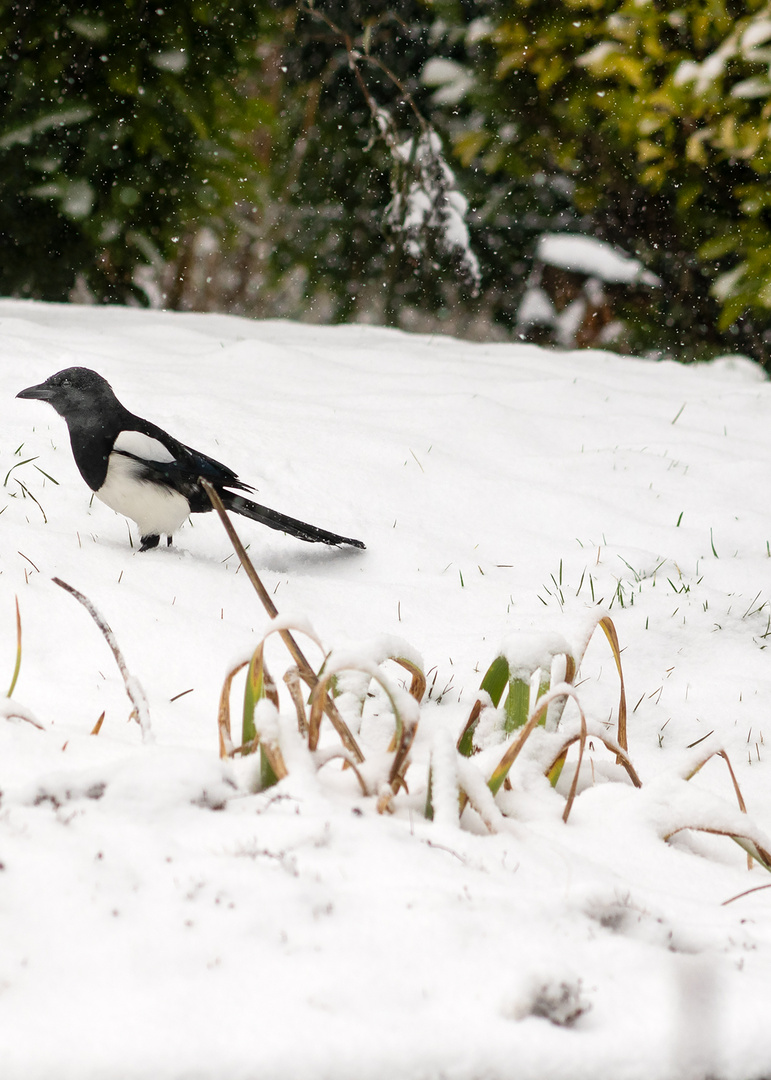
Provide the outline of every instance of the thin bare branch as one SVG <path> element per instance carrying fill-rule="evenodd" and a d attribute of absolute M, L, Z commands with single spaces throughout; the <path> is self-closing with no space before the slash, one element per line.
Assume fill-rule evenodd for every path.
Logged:
<path fill-rule="evenodd" d="M 84 606 L 102 633 L 113 655 L 124 682 L 125 689 L 133 707 L 131 716 L 140 724 L 143 742 L 153 742 L 147 699 L 139 682 L 130 674 L 113 632 L 104 618 L 87 597 L 58 577 L 53 577 L 53 582 L 69 593 Z"/>

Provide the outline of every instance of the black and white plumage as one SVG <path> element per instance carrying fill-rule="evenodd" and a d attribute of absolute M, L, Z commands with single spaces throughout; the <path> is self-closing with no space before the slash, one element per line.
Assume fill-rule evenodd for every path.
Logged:
<path fill-rule="evenodd" d="M 248 500 L 235 491 L 252 492 L 227 466 L 177 441 L 160 427 L 131 413 L 116 398 L 107 380 L 89 368 L 71 367 L 55 374 L 42 383 L 22 390 L 16 397 L 47 401 L 67 421 L 74 460 L 84 480 L 99 499 L 114 510 L 138 524 L 142 551 L 158 546 L 161 534 L 170 538 L 191 513 L 208 512 L 213 508 L 199 480 L 209 480 L 227 509 L 309 542 L 365 548 L 363 542 L 331 533 Z"/>

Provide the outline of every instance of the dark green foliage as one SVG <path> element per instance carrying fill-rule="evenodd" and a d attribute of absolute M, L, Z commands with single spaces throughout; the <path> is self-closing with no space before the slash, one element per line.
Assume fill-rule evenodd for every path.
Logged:
<path fill-rule="evenodd" d="M 771 339 L 771 32 L 762 0 L 563 0 L 404 0 L 400 2 L 235 0 L 224 7 L 209 1 L 72 6 L 49 0 L 0 2 L 0 293 L 63 300 L 77 283 L 99 301 L 162 300 L 168 306 L 342 321 L 360 318 L 409 327 L 445 326 L 457 333 L 516 335 L 517 314 L 538 237 L 548 231 L 586 232 L 636 255 L 664 284 L 614 309 L 627 325 L 626 343 L 632 351 L 693 356 L 740 349 L 767 363 Z M 448 244 L 450 213 L 462 206 L 461 190 L 471 203 L 467 222 L 482 281 L 464 245 Z M 409 214 L 426 190 L 436 199 L 417 226 Z M 455 178 L 446 168 L 453 147 Z"/>
<path fill-rule="evenodd" d="M 408 189 L 414 161 L 397 159 L 396 148 L 421 138 L 430 128 L 429 92 L 420 83 L 421 70 L 437 46 L 431 35 L 434 18 L 426 6 L 416 0 L 394 5 L 386 3 L 353 4 L 327 0 L 310 8 L 303 4 L 286 9 L 283 36 L 274 40 L 277 74 L 273 95 L 281 102 L 281 125 L 271 152 L 272 210 L 267 239 L 267 273 L 273 288 L 288 298 L 290 277 L 295 283 L 294 305 L 287 312 L 298 316 L 311 312 L 338 322 L 362 315 L 397 324 L 406 305 L 441 314 L 459 295 L 470 296 L 474 289 L 459 259 L 443 248 L 441 230 L 424 229 L 418 256 L 393 221 L 394 196 Z"/>
<path fill-rule="evenodd" d="M 263 6 L 255 0 L 221 5 L 204 1 L 150 4 L 137 0 L 111 5 L 64 5 L 54 0 L 21 0 L 4 4 L 0 24 L 0 188 L 1 292 L 54 300 L 64 300 L 79 277 L 98 300 L 123 301 L 138 293 L 134 272 L 137 264 L 174 260 L 177 244 L 186 229 L 216 220 L 222 232 L 231 206 L 241 193 L 251 196 L 254 180 L 253 155 L 245 153 L 245 135 L 266 116 L 257 99 L 239 94 L 235 76 L 248 64 Z"/>
<path fill-rule="evenodd" d="M 637 348 L 688 346 L 689 351 L 740 347 L 765 362 L 769 352 L 765 338 L 771 325 L 771 225 L 768 174 L 771 169 L 769 46 L 761 0 L 741 5 L 721 0 L 645 3 L 634 0 L 568 0 L 561 4 L 535 0 L 514 5 L 494 0 L 472 7 L 489 18 L 486 32 L 476 37 L 477 66 L 484 74 L 470 94 L 477 111 L 458 136 L 458 151 L 496 181 L 502 174 L 521 180 L 534 173 L 569 182 L 573 207 L 585 230 L 639 256 L 665 283 L 645 318 L 635 315 Z M 439 3 L 445 13 L 469 17 L 469 5 Z"/>

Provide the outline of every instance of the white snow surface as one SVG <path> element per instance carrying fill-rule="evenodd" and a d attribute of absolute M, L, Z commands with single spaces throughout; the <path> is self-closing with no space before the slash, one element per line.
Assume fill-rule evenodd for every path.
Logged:
<path fill-rule="evenodd" d="M 771 387 L 748 362 L 686 367 L 595 352 L 566 353 L 353 326 L 330 328 L 227 317 L 3 301 L 0 305 L 3 459 L 0 660 L 9 686 L 16 649 L 14 596 L 24 625 L 21 676 L 0 712 L 0 1057 L 3 1080 L 394 1080 L 757 1080 L 771 1073 L 771 903 L 770 876 L 727 837 L 688 829 L 740 832 L 763 847 L 771 830 L 769 743 Z M 139 555 L 125 520 L 91 498 L 72 461 L 64 422 L 44 403 L 15 400 L 16 391 L 74 363 L 107 376 L 122 403 L 235 469 L 268 506 L 367 542 L 366 552 L 313 547 L 240 518 L 234 522 L 281 616 L 274 624 L 263 610 L 215 514 L 199 515 L 166 546 Z M 423 702 L 407 783 L 385 815 L 336 758 L 317 771 L 302 742 L 281 675 L 290 662 L 277 632 L 266 642 L 266 660 L 280 691 L 280 711 L 268 719 L 289 768 L 288 779 L 260 793 L 255 758 L 219 761 L 216 720 L 222 680 L 270 628 L 311 626 L 326 649 L 377 665 L 403 702 L 410 675 L 384 656 L 423 657 L 432 696 Z M 580 648 L 601 610 L 609 609 L 620 640 L 629 711 L 629 755 L 643 784 L 638 790 L 592 731 L 615 739 L 619 676 L 602 632 L 592 635 L 576 684 L 590 732 L 571 816 L 563 821 L 576 747 L 555 790 L 543 775 L 557 733 L 537 728 L 495 799 L 483 781 L 503 752 L 496 711 L 485 709 L 483 752 L 464 759 L 454 749 L 485 671 L 500 649 L 561 640 Z M 366 751 L 365 777 L 388 765 L 393 716 L 377 685 L 355 671 L 339 685 L 338 707 Z M 51 580 L 57 576 L 86 595 L 106 619 L 147 702 L 154 739 L 143 742 L 113 656 L 86 610 Z M 725 760 L 715 756 L 688 782 L 684 778 L 714 750 L 727 753 L 748 808 L 740 813 Z M 435 765 L 435 821 L 424 818 L 429 754 Z M 578 710 L 568 702 L 559 728 L 578 731 Z M 298 629 L 297 639 L 317 667 L 323 653 Z M 458 781 L 475 804 L 457 822 Z M 236 680 L 232 698 L 236 742 L 243 684 Z M 337 743 L 325 720 L 321 748 L 328 757 Z"/>

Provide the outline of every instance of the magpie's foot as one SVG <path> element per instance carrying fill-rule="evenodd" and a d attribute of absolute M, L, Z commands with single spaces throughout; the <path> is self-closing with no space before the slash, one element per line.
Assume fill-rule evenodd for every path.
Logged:
<path fill-rule="evenodd" d="M 141 537 L 141 545 L 139 551 L 142 552 L 152 549 L 158 546 L 160 540 L 160 536 L 156 534 L 146 535 Z"/>

